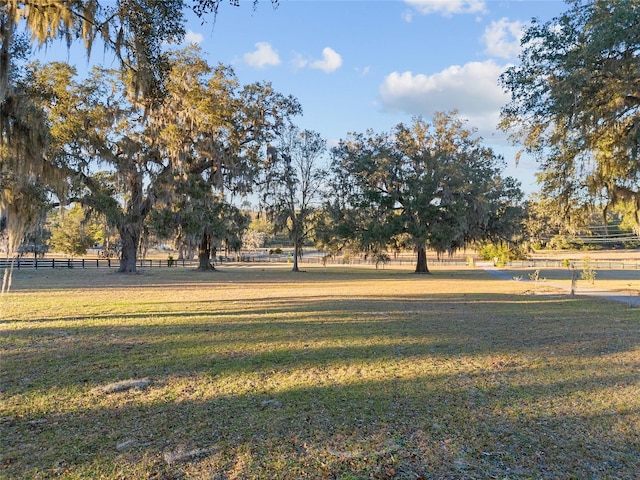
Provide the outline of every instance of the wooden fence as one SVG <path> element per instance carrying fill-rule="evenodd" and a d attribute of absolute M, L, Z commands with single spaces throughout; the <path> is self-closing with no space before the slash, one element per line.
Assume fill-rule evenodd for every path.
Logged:
<path fill-rule="evenodd" d="M 89 268 L 119 268 L 119 259 L 113 259 L 57 258 L 28 258 L 22 257 L 13 260 L 13 269 L 27 269 L 78 268 L 82 269 Z M 198 262 L 191 260 L 179 260 L 141 259 L 137 261 L 138 268 L 165 267 L 196 267 Z M 0 259 L 0 269 L 11 267 L 12 259 Z"/>
<path fill-rule="evenodd" d="M 103 268 L 119 268 L 119 259 L 71 258 L 44 258 L 20 257 L 13 260 L 13 269 L 41 269 L 64 268 L 72 269 Z M 589 261 L 589 266 L 594 269 L 605 270 L 640 270 L 640 259 L 621 259 L 593 259 Z M 197 260 L 153 259 L 138 259 L 137 264 L 138 268 L 160 268 L 164 267 L 195 268 L 199 265 Z M 567 268 L 566 261 L 553 259 L 532 259 L 526 260 L 509 262 L 506 266 L 510 268 Z M 360 265 L 371 264 L 371 261 L 361 257 L 353 257 L 346 262 L 341 258 L 324 258 L 320 256 L 305 256 L 298 261 L 302 264 L 330 264 Z M 291 263 L 291 257 L 283 255 L 259 256 L 243 255 L 241 261 L 247 263 L 261 262 L 266 263 Z M 462 266 L 467 265 L 466 260 L 461 258 L 428 258 L 429 265 L 441 265 Z M 398 258 L 392 258 L 389 263 L 395 265 L 415 265 L 415 259 L 408 256 L 403 256 Z M 12 259 L 0 258 L 0 269 L 10 268 Z M 581 259 L 572 259 L 571 264 L 576 270 L 584 267 Z M 214 264 L 221 265 L 236 260 L 231 258 L 218 258 Z"/>
<path fill-rule="evenodd" d="M 508 262 L 507 267 L 512 268 L 573 268 L 579 270 L 583 269 L 584 264 L 582 259 L 570 259 L 568 266 L 566 260 L 546 259 L 533 259 L 529 260 L 515 261 Z M 597 270 L 640 270 L 640 259 L 592 259 L 588 260 L 588 265 Z"/>

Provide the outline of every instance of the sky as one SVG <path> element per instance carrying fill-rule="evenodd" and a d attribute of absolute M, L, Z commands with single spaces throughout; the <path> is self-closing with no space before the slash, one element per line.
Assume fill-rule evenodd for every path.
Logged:
<path fill-rule="evenodd" d="M 536 162 L 525 157 L 516 165 L 514 158 L 518 148 L 510 143 L 505 133 L 497 130 L 500 109 L 510 98 L 498 84 L 498 77 L 506 68 L 518 62 L 520 36 L 533 17 L 545 22 L 569 9 L 561 0 L 369 0 L 365 1 L 281 0 L 275 10 L 269 0 L 261 0 L 254 9 L 253 2 L 241 2 L 240 8 L 223 3 L 214 22 L 203 23 L 192 15 L 187 24 L 187 41 L 198 43 L 212 65 L 220 62 L 232 66 L 242 84 L 268 80 L 278 92 L 296 97 L 302 105 L 304 115 L 295 122 L 301 128 L 319 132 L 331 147 L 351 132 L 363 133 L 372 128 L 376 133 L 389 132 L 399 122 L 410 123 L 417 114 L 430 121 L 436 111 L 447 112 L 456 109 L 467 122 L 466 126 L 477 129 L 485 144 L 504 156 L 507 166 L 505 173 L 519 179 L 527 193 L 537 190 L 535 180 Z"/>
<path fill-rule="evenodd" d="M 518 148 L 510 144 L 505 133 L 496 130 L 500 109 L 510 98 L 498 85 L 498 77 L 506 68 L 518 62 L 520 36 L 533 17 L 545 22 L 567 10 L 568 6 L 561 0 L 361 0 L 357 1 L 327 0 L 281 0 L 275 9 L 269 0 L 260 0 L 255 9 L 252 1 L 241 0 L 239 8 L 222 2 L 215 21 L 209 16 L 205 23 L 192 14 L 188 16 L 186 42 L 198 43 L 211 66 L 220 63 L 232 66 L 241 84 L 269 81 L 279 93 L 296 97 L 302 105 L 303 113 L 295 122 L 300 128 L 316 131 L 332 146 L 351 132 L 363 133 L 372 128 L 376 133 L 389 132 L 400 122 L 409 123 L 418 114 L 429 121 L 435 112 L 446 112 L 456 109 L 467 122 L 466 127 L 477 129 L 485 144 L 504 156 L 507 166 L 505 173 L 519 179 L 525 192 L 537 191 L 535 180 L 536 162 L 525 157 L 516 165 L 514 158 Z"/>

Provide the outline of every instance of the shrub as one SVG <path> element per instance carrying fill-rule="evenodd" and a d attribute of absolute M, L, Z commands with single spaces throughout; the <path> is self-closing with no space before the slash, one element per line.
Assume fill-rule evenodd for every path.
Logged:
<path fill-rule="evenodd" d="M 587 281 L 593 285 L 595 282 L 596 275 L 597 273 L 593 267 L 590 262 L 590 257 L 585 257 L 582 264 L 583 266 L 581 275 L 581 279 Z"/>
<path fill-rule="evenodd" d="M 485 260 L 492 260 L 496 266 L 503 267 L 511 260 L 523 258 L 522 252 L 516 247 L 511 247 L 505 243 L 502 242 L 498 243 L 488 242 L 483 244 L 482 244 L 478 250 L 480 257 Z"/>

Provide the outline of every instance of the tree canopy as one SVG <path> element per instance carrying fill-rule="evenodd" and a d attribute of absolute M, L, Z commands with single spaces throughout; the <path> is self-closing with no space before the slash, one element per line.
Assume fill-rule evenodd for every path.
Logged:
<path fill-rule="evenodd" d="M 4 0 L 0 6 L 0 219 L 14 241 L 9 244 L 13 251 L 29 227 L 30 218 L 36 218 L 28 209 L 46 200 L 46 191 L 30 188 L 35 184 L 57 187 L 59 196 L 63 193 L 66 172 L 60 168 L 50 151 L 50 135 L 48 121 L 41 107 L 42 92 L 32 92 L 29 77 L 21 68 L 30 51 L 27 36 L 31 36 L 31 43 L 40 47 L 63 40 L 68 45 L 78 37 L 84 40 L 88 57 L 97 39 L 101 39 L 104 48 L 113 52 L 120 64 L 122 74 L 119 80 L 126 89 L 129 102 L 134 102 L 147 113 L 160 105 L 167 94 L 166 80 L 171 61 L 167 45 L 181 41 L 184 36 L 184 17 L 187 4 L 184 0 L 62 0 L 56 1 L 26 0 Z M 188 4 L 200 16 L 211 15 L 214 19 L 223 0 L 195 0 Z M 230 0 L 229 4 L 238 5 L 238 1 Z"/>
<path fill-rule="evenodd" d="M 508 69 L 501 77 L 502 86 L 511 94 L 511 100 L 502 111 L 502 128 L 512 130 L 514 139 L 524 141 L 524 151 L 534 154 L 541 163 L 542 194 L 558 199 L 568 207 L 597 200 L 607 205 L 626 203 L 632 206 L 636 225 L 640 232 L 640 86 L 638 73 L 640 69 L 640 3 L 636 0 L 570 0 L 568 12 L 546 23 L 534 21 L 522 38 L 521 64 Z"/>
<path fill-rule="evenodd" d="M 132 72 L 129 86 L 148 97 L 157 95 L 160 91 L 167 67 L 164 45 L 168 43 L 179 43 L 184 36 L 185 10 L 190 7 L 201 19 L 210 14 L 214 20 L 224 0 L 194 0 L 190 2 L 183 0 L 63 0 L 54 1 L 30 0 L 4 0 L 0 10 L 0 103 L 7 97 L 8 75 L 12 61 L 14 41 L 18 26 L 22 23 L 32 42 L 40 46 L 63 39 L 69 46 L 74 39 L 82 38 L 89 56 L 96 39 L 101 39 L 104 46 L 115 54 L 124 69 Z M 239 0 L 229 0 L 229 4 L 239 6 Z M 271 0 L 274 6 L 278 5 L 278 0 Z M 253 0 L 254 8 L 258 5 L 258 0 Z"/>
<path fill-rule="evenodd" d="M 166 44 L 183 37 L 183 0 L 58 1 L 10 0 L 0 8 L 1 49 L 0 108 L 0 216 L 13 234 L 10 241 L 14 251 L 28 224 L 40 217 L 47 199 L 73 200 L 104 217 L 109 225 L 117 229 L 122 243 L 120 272 L 134 272 L 144 224 L 155 207 L 164 206 L 161 228 L 187 233 L 198 246 L 201 268 L 206 270 L 217 240 L 236 244 L 247 219 L 227 202 L 226 194 L 245 193 L 253 189 L 258 171 L 263 170 L 270 217 L 280 228 L 287 229 L 298 255 L 309 226 L 323 174 L 313 163 L 325 149 L 325 141 L 313 132 L 292 132 L 286 140 L 283 131 L 289 117 L 302 112 L 296 99 L 276 93 L 268 82 L 241 86 L 228 66 L 209 67 L 196 47 L 171 52 Z M 414 247 L 418 255 L 416 272 L 428 272 L 425 249 L 429 246 L 441 253 L 454 251 L 477 239 L 509 236 L 519 211 L 520 190 L 516 181 L 500 176 L 501 158 L 488 149 L 454 113 L 436 115 L 430 124 L 418 118 L 410 125 L 399 124 L 391 133 L 353 134 L 333 149 L 332 178 L 335 196 L 326 206 L 335 242 L 343 242 L 382 258 L 387 248 Z M 75 69 L 64 63 L 26 66 L 16 58 L 27 53 L 26 44 L 15 34 L 21 24 L 37 44 L 83 38 L 88 52 L 99 37 L 121 62 L 115 70 L 96 68 L 87 79 L 77 80 Z M 222 0 L 194 0 L 198 15 L 216 14 Z M 284 140 L 266 163 L 267 147 L 277 138 Z"/>
<path fill-rule="evenodd" d="M 390 133 L 353 134 L 333 149 L 334 194 L 336 198 L 328 208 L 328 212 L 333 212 L 336 231 L 357 242 L 358 248 L 370 251 L 373 256 L 380 255 L 389 245 L 412 246 L 417 252 L 416 273 L 427 273 L 426 247 L 430 246 L 439 252 L 452 252 L 463 247 L 469 242 L 499 234 L 505 219 L 513 220 L 510 214 L 523 195 L 516 181 L 508 177 L 503 179 L 500 174 L 502 159 L 489 148 L 483 146 L 472 130 L 465 129 L 456 112 L 435 114 L 432 125 L 417 117 L 410 126 L 400 124 Z"/>
<path fill-rule="evenodd" d="M 308 238 L 312 230 L 312 217 L 319 207 L 325 173 L 320 166 L 320 159 L 326 148 L 326 142 L 319 133 L 308 130 L 301 131 L 294 125 L 281 132 L 278 147 L 269 147 L 267 161 L 263 168 L 261 187 L 261 203 L 268 217 L 273 223 L 276 229 L 286 231 L 294 247 L 293 271 L 298 273 L 298 258 L 300 257 L 304 240 Z"/>
<path fill-rule="evenodd" d="M 233 191 L 243 191 L 250 187 L 266 146 L 284 122 L 284 117 L 298 113 L 300 107 L 296 100 L 278 93 L 268 84 L 239 85 L 232 69 L 222 66 L 213 69 L 200 58 L 198 49 L 194 47 L 169 55 L 170 67 L 166 80 L 167 92 L 161 104 L 148 111 L 120 81 L 127 72 L 95 69 L 89 79 L 77 81 L 74 69 L 61 62 L 43 66 L 34 63 L 27 74 L 29 91 L 45 93 L 31 98 L 31 105 L 46 118 L 46 162 L 62 176 L 67 190 L 64 195 L 105 216 L 109 225 L 117 227 L 122 244 L 120 272 L 135 272 L 138 248 L 145 220 L 158 202 L 170 200 L 171 192 L 181 192 L 201 213 L 209 209 L 211 214 L 193 216 L 201 222 L 191 228 L 199 229 L 203 243 L 210 247 L 216 220 L 220 215 L 219 199 L 223 188 Z"/>

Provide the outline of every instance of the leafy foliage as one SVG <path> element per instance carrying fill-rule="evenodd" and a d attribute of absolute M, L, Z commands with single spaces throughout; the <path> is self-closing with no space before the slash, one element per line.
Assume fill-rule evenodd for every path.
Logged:
<path fill-rule="evenodd" d="M 545 195 L 562 200 L 566 206 L 585 203 L 596 197 L 611 205 L 627 202 L 633 205 L 633 218 L 636 225 L 640 224 L 640 90 L 637 80 L 640 63 L 640 4 L 634 0 L 607 1 L 599 0 L 570 0 L 568 12 L 546 23 L 533 22 L 522 39 L 521 64 L 508 69 L 501 77 L 502 86 L 511 93 L 511 101 L 502 111 L 502 127 L 513 131 L 515 140 L 524 139 L 524 150 L 535 155 L 541 163 L 542 171 L 539 178 Z"/>
<path fill-rule="evenodd" d="M 232 71 L 226 67 L 210 68 L 200 57 L 196 47 L 171 55 L 172 68 L 167 78 L 167 94 L 162 103 L 150 109 L 136 100 L 123 85 L 121 72 L 95 69 L 91 77 L 81 83 L 75 80 L 75 71 L 65 64 L 33 65 L 30 71 L 30 88 L 49 93 L 40 97 L 37 106 L 48 121 L 48 137 L 49 163 L 69 182 L 68 187 L 73 197 L 87 207 L 106 216 L 108 224 L 117 227 L 122 244 L 120 271 L 134 272 L 144 221 L 157 203 L 187 202 L 198 215 L 184 216 L 192 225 L 182 225 L 189 234 L 199 230 L 209 252 L 212 238 L 221 238 L 214 225 L 221 216 L 239 217 L 225 206 L 225 214 L 219 201 L 223 189 L 241 193 L 250 188 L 261 157 L 263 147 L 284 123 L 283 118 L 298 112 L 300 107 L 295 99 L 278 94 L 269 84 L 256 84 L 240 87 Z"/>
<path fill-rule="evenodd" d="M 79 204 L 74 204 L 71 208 L 66 211 L 59 212 L 53 223 L 51 243 L 54 251 L 60 252 L 73 256 L 84 255 L 90 247 L 99 242 L 102 232 L 102 225 L 89 212 L 85 212 Z"/>
<path fill-rule="evenodd" d="M 112 2 L 69 0 L 54 2 L 44 2 L 37 0 L 7 0 L 0 7 L 0 170 L 3 187 L 0 191 L 0 216 L 16 238 L 23 238 L 27 225 L 17 216 L 28 216 L 13 199 L 24 197 L 23 187 L 35 183 L 58 186 L 64 183 L 70 175 L 94 192 L 93 207 L 104 202 L 110 195 L 95 195 L 104 186 L 90 180 L 86 173 L 87 155 L 112 164 L 116 154 L 111 147 L 130 156 L 157 158 L 153 142 L 140 143 L 139 139 L 146 127 L 142 125 L 163 103 L 169 94 L 167 80 L 173 59 L 166 53 L 166 45 L 181 39 L 184 34 L 184 0 L 118 0 Z M 43 109 L 42 93 L 61 95 L 74 74 L 57 67 L 64 81 L 55 86 L 54 82 L 41 92 L 32 87 L 33 79 L 18 74 L 18 61 L 25 58 L 27 47 L 17 28 L 30 32 L 32 41 L 42 47 L 63 38 L 69 44 L 76 38 L 84 39 L 88 56 L 96 39 L 100 38 L 107 49 L 112 51 L 120 61 L 121 71 L 112 91 L 102 89 L 95 75 L 93 89 L 86 83 L 83 97 L 77 85 L 67 93 L 75 95 L 79 116 L 67 110 L 66 121 L 57 122 L 58 132 L 49 132 L 49 119 Z M 128 225 L 122 232 L 124 270 L 135 269 L 135 251 L 142 218 L 148 213 L 152 198 L 147 196 L 148 206 L 137 201 L 143 196 L 139 179 L 146 171 L 136 169 L 130 161 L 127 172 L 120 177 L 130 190 L 128 198 L 139 207 L 128 219 Z M 50 140 L 76 132 L 86 144 L 64 149 L 62 156 L 51 155 Z M 123 142 L 124 135 L 117 141 L 112 137 L 126 114 L 118 108 L 121 103 L 129 115 L 135 115 L 139 124 L 128 131 L 135 134 L 130 142 Z M 217 9 L 218 1 L 197 0 L 191 4 L 202 14 Z M 250 88 L 255 101 L 267 88 L 257 85 Z M 101 138 L 96 129 L 112 128 L 111 138 Z M 117 210 L 113 204 L 107 208 L 113 216 Z M 58 189 L 57 195 L 64 198 L 68 192 Z M 83 123 L 89 135 L 78 129 Z M 248 115 L 248 121 L 255 123 L 255 116 Z M 95 103 L 101 97 L 106 103 Z M 67 167 L 76 162 L 70 172 Z M 275 110 L 256 110 L 269 113 Z M 94 102 L 90 108 L 86 102 Z"/>
<path fill-rule="evenodd" d="M 300 131 L 297 127 L 291 126 L 282 133 L 278 148 L 270 147 L 268 151 L 269 156 L 263 170 L 261 203 L 265 209 L 268 218 L 273 224 L 276 230 L 285 230 L 294 246 L 293 271 L 298 272 L 298 261 L 304 241 L 311 235 L 314 226 L 313 219 L 318 210 L 325 172 L 319 165 L 319 161 L 326 148 L 326 143 L 317 132 L 307 131 Z"/>
<path fill-rule="evenodd" d="M 427 245 L 442 253 L 455 251 L 472 241 L 494 236 L 507 235 L 512 232 L 520 210 L 518 202 L 523 195 L 514 179 L 501 177 L 499 168 L 503 160 L 481 144 L 479 139 L 473 137 L 473 131 L 465 129 L 461 120 L 453 113 L 437 113 L 431 125 L 417 117 L 410 126 L 400 124 L 390 134 L 357 134 L 342 142 L 333 151 L 334 191 L 338 200 L 327 206 L 339 226 L 335 233 L 354 239 L 359 249 L 365 249 L 375 256 L 389 246 L 412 245 L 418 253 L 416 272 L 427 272 L 425 249 Z"/>
<path fill-rule="evenodd" d="M 509 261 L 522 258 L 523 256 L 521 251 L 516 246 L 503 242 L 498 242 L 487 241 L 483 242 L 480 242 L 478 246 L 478 253 L 483 260 L 492 260 L 496 266 L 504 267 Z"/>
<path fill-rule="evenodd" d="M 197 238 L 201 270 L 210 269 L 211 251 L 216 249 L 216 241 L 223 241 L 234 251 L 239 250 L 241 234 L 248 222 L 242 213 L 225 199 L 224 192 L 243 194 L 251 190 L 263 157 L 265 144 L 274 139 L 285 123 L 284 119 L 299 112 L 300 107 L 296 100 L 275 92 L 270 84 L 258 83 L 240 87 L 232 70 L 221 65 L 212 70 L 201 58 L 197 46 L 172 54 L 173 68 L 167 80 L 168 96 L 154 115 L 151 127 L 160 150 L 170 159 L 172 177 L 164 179 L 158 186 L 160 200 L 175 212 L 173 223 L 177 235 L 190 242 Z"/>

